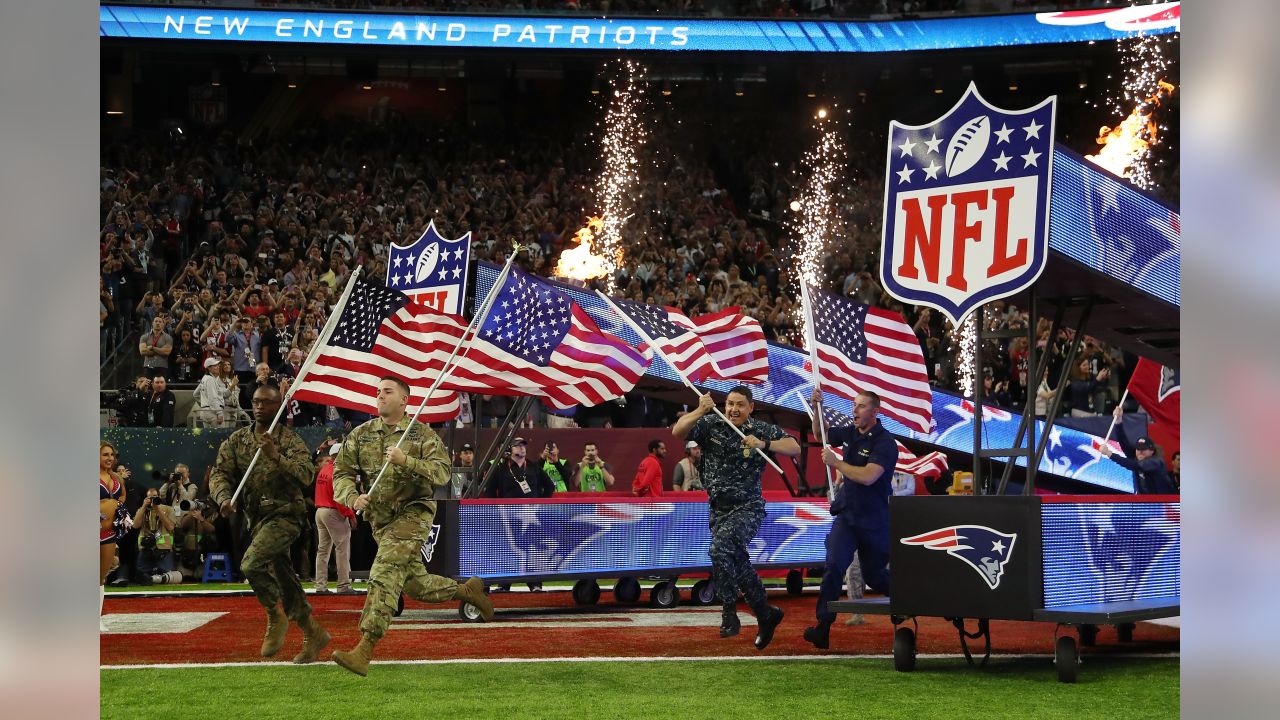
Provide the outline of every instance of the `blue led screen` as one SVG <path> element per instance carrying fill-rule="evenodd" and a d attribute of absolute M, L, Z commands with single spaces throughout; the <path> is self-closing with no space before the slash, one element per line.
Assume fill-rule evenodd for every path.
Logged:
<path fill-rule="evenodd" d="M 1180 596 L 1180 503 L 1129 502 L 1125 503 L 1043 503 L 1042 514 L 1044 603 L 1047 608 L 1078 604 Z"/>
<path fill-rule="evenodd" d="M 1130 472 L 1102 457 L 1095 448 L 1096 437 L 1073 429 L 1054 427 L 1040 470 L 1119 492 L 1133 493 L 1133 482 Z M 811 392 L 811 373 L 803 367 L 808 355 L 793 347 L 769 344 L 769 378 L 763 383 L 751 386 L 757 403 L 765 403 L 804 413 L 805 408 L 797 394 L 807 399 Z M 901 437 L 911 438 L 970 454 L 973 448 L 972 413 L 961 397 L 935 389 L 933 393 L 934 430 L 929 433 L 916 432 L 890 418 L 882 416 L 881 421 L 889 431 Z M 586 310 L 603 330 L 637 346 L 640 342 L 634 331 L 593 293 L 551 281 Z M 989 407 L 984 411 L 983 446 L 992 448 L 1012 446 L 1021 417 L 1019 413 Z M 497 278 L 500 267 L 481 261 L 477 269 L 476 298 L 483 299 Z M 646 374 L 679 384 L 681 380 L 662 359 L 656 356 Z M 828 394 L 825 400 L 831 408 L 848 415 L 852 412 L 850 401 Z M 709 379 L 698 386 L 725 393 L 738 383 Z M 1043 423 L 1037 421 L 1037 438 L 1043 434 Z M 1026 459 L 1019 459 L 1019 465 L 1025 467 Z"/>
<path fill-rule="evenodd" d="M 652 572 L 675 568 L 709 568 L 708 503 L 704 500 L 684 502 L 515 503 L 461 503 L 459 510 L 460 537 L 468 539 L 460 547 L 459 574 L 492 578 L 588 573 L 604 577 Z M 824 563 L 825 541 L 832 520 L 824 501 L 766 502 L 767 517 L 749 548 L 754 565 L 794 566 Z"/>
<path fill-rule="evenodd" d="M 911 51 L 1116 40 L 1135 36 L 1140 29 L 1151 35 L 1178 31 L 1177 17 L 1145 23 L 1125 22 L 1118 15 L 1080 23 L 1048 23 L 1035 13 L 1000 16 L 850 22 L 753 19 L 728 20 L 653 18 L 594 18 L 567 16 L 501 17 L 241 9 L 235 8 L 104 5 L 99 8 L 101 37 L 208 41 L 434 47 L 630 51 L 702 51 L 844 53 Z M 1170 3 L 1172 13 L 1177 14 L 1178 3 Z"/>
<path fill-rule="evenodd" d="M 1180 306 L 1180 217 L 1178 213 L 1109 175 L 1099 171 L 1078 155 L 1060 148 L 1055 150 L 1051 202 L 1050 247 L 1068 257 L 1173 305 Z"/>

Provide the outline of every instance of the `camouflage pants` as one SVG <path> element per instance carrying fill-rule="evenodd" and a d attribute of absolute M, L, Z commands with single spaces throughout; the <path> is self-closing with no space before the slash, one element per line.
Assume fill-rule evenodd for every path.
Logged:
<path fill-rule="evenodd" d="M 311 608 L 306 599 L 304 591 L 292 567 L 290 548 L 301 532 L 298 520 L 285 518 L 276 518 L 254 524 L 251 541 L 241 561 L 240 570 L 250 584 L 259 602 L 270 610 L 283 601 L 285 615 L 292 620 L 302 621 L 311 615 Z"/>
<path fill-rule="evenodd" d="M 363 634 L 379 639 L 383 636 L 397 607 L 402 590 L 412 598 L 427 603 L 445 602 L 455 597 L 458 584 L 453 579 L 429 574 L 421 559 L 420 551 L 431 529 L 434 514 L 432 510 L 418 506 L 412 506 L 400 512 L 390 523 L 375 531 L 378 550 L 370 571 L 368 596 L 362 613 L 359 627 Z"/>
<path fill-rule="evenodd" d="M 734 608 L 739 591 L 743 594 L 749 607 L 755 609 L 764 605 L 766 597 L 764 588 L 750 561 L 748 546 L 757 533 L 766 515 L 763 505 L 750 504 L 722 510 L 710 509 L 711 542 L 709 552 L 712 565 L 712 575 L 724 609 Z"/>

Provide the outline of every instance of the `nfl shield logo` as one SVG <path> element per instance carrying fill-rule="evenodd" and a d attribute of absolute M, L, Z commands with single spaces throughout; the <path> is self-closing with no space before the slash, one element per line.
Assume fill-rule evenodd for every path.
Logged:
<path fill-rule="evenodd" d="M 438 311 L 457 315 L 462 313 L 463 295 L 469 273 L 470 232 L 455 240 L 447 240 L 438 233 L 432 221 L 419 239 L 407 248 L 392 244 L 389 249 L 387 286 L 405 293 L 414 301 Z"/>
<path fill-rule="evenodd" d="M 988 301 L 1014 294 L 1030 286 L 1039 276 L 1047 261 L 1049 205 L 1056 95 L 1033 107 L 1015 112 L 988 104 L 972 83 L 960 101 L 942 117 L 926 125 L 912 126 L 891 122 L 888 147 L 881 277 L 887 292 L 904 302 L 936 308 L 958 325 L 973 309 Z"/>

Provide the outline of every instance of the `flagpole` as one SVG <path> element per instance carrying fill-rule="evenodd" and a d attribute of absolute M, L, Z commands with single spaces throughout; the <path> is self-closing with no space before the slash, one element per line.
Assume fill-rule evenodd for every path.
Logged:
<path fill-rule="evenodd" d="M 363 265 L 359 265 L 352 272 L 337 305 L 330 314 L 319 336 L 309 352 L 297 375 L 290 384 L 289 389 L 281 399 L 281 403 L 266 433 L 270 434 L 274 430 L 288 405 L 288 400 L 312 366 L 320 348 L 327 344 L 336 326 L 338 320 L 348 301 L 356 280 L 361 273 Z M 260 446 L 256 451 L 230 501 L 234 505 L 261 454 Z"/>
<path fill-rule="evenodd" d="M 1117 423 L 1117 418 L 1113 412 L 1110 426 L 1104 439 L 1104 444 L 1109 442 L 1113 431 Z M 1128 387 L 1126 387 L 1121 397 L 1117 406 L 1118 408 L 1122 409 L 1129 393 Z"/>
<path fill-rule="evenodd" d="M 806 340 L 809 350 L 812 375 L 812 381 L 814 389 L 820 391 L 821 387 L 816 342 L 816 331 L 814 327 L 815 320 L 809 295 L 807 291 L 807 282 L 801 279 L 802 310 L 805 314 Z M 824 447 L 827 445 L 827 430 L 823 416 L 819 411 L 815 416 L 819 427 L 821 441 Z"/>
<path fill-rule="evenodd" d="M 416 422 L 424 410 L 431 396 L 451 371 L 456 357 L 464 345 L 470 346 L 470 342 L 483 324 L 494 303 L 498 292 L 505 280 L 520 248 L 518 243 L 513 249 L 504 266 L 488 293 L 479 311 L 458 340 L 444 366 L 424 396 L 413 416 L 412 421 Z M 389 458 L 384 463 L 374 481 L 365 495 L 371 495 L 390 465 Z M 409 433 L 402 433 L 394 448 L 399 448 Z"/>
<path fill-rule="evenodd" d="M 828 487 L 828 496 L 829 502 L 834 500 L 834 494 L 835 486 L 832 474 L 832 467 L 823 462 L 823 466 L 825 470 Z M 806 412 L 811 418 L 814 417 L 814 413 L 798 388 L 792 391 L 795 393 Z M 824 436 L 820 453 L 828 447 Z"/>
<path fill-rule="evenodd" d="M 615 305 L 611 299 L 599 290 L 594 292 L 616 313 L 665 361 L 680 378 L 687 387 L 693 391 L 701 399 L 703 393 L 699 391 L 687 377 L 667 356 L 657 345 L 653 339 L 636 323 L 619 308 Z M 745 434 L 726 417 L 720 409 L 712 407 L 716 414 L 728 424 L 740 438 L 745 439 Z M 767 455 L 762 448 L 754 448 L 779 474 L 784 474 L 782 468 Z"/>

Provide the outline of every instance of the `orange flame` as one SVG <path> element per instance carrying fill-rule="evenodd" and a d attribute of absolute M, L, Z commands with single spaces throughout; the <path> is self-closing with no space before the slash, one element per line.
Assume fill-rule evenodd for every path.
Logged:
<path fill-rule="evenodd" d="M 603 230 L 604 222 L 603 217 L 589 217 L 586 226 L 576 232 L 575 238 L 579 245 L 562 252 L 554 272 L 555 276 L 583 280 L 604 277 L 608 274 L 607 257 L 593 253 L 593 242 Z"/>
<path fill-rule="evenodd" d="M 1159 79 L 1157 91 L 1138 105 L 1124 121 L 1114 128 L 1102 126 L 1097 141 L 1102 148 L 1097 154 L 1085 156 L 1088 160 L 1122 177 L 1130 177 L 1129 173 L 1147 153 L 1150 147 L 1158 142 L 1158 127 L 1152 116 L 1156 107 L 1160 107 L 1162 97 L 1172 95 L 1175 89 L 1174 85 Z"/>

